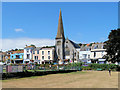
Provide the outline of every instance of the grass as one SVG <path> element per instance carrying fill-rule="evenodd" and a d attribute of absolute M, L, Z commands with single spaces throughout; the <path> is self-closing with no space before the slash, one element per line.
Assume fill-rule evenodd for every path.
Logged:
<path fill-rule="evenodd" d="M 47 74 L 49 75 L 36 76 L 25 77 L 19 78 L 13 78 L 2 80 L 0 81 L 5 81 L 16 80 L 29 79 L 42 77 L 47 76 L 52 74 Z M 82 74 L 89 73 L 87 71 L 83 72 L 82 71 L 78 71 L 76 72 L 64 73 L 55 73 L 58 74 L 68 74 L 66 75 L 71 74 Z M 29 70 L 30 72 L 34 72 L 35 71 Z"/>
<path fill-rule="evenodd" d="M 19 87 L 26 88 L 117 88 L 118 86 L 118 81 L 117 83 L 118 77 L 118 72 L 112 72 L 112 76 L 109 76 L 108 71 L 80 71 L 76 72 L 66 73 L 61 74 L 63 73 L 54 74 L 50 74 L 43 76 L 35 76 L 23 78 L 17 79 L 3 80 L 3 84 L 2 82 L 3 88 L 21 88 Z"/>

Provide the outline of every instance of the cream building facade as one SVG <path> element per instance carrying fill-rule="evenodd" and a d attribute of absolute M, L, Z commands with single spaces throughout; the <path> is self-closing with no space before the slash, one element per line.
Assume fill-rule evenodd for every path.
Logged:
<path fill-rule="evenodd" d="M 34 62 L 39 64 L 52 63 L 54 61 L 54 57 L 55 47 L 54 46 L 52 47 L 38 47 L 33 50 L 33 54 L 32 52 Z"/>

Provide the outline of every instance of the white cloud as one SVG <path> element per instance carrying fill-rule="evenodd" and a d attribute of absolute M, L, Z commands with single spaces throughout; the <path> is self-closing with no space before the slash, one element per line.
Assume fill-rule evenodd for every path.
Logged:
<path fill-rule="evenodd" d="M 55 41 L 51 39 L 47 39 L 35 38 L 15 38 L 11 39 L 7 38 L 6 39 L 2 39 L 2 44 L 0 44 L 0 49 L 2 49 L 4 51 L 11 49 L 19 48 L 23 48 L 26 46 L 24 45 L 29 45 L 34 44 L 36 47 L 47 46 L 55 45 Z"/>
<path fill-rule="evenodd" d="M 20 28 L 15 29 L 15 32 L 24 32 L 24 30 Z"/>

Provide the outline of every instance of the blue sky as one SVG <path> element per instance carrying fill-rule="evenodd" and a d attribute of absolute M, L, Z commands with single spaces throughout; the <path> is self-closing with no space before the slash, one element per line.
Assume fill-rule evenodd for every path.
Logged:
<path fill-rule="evenodd" d="M 116 2 L 68 2 L 42 2 L 13 2 L 5 3 L 5 1 L 2 5 L 2 35 L 3 39 L 9 39 L 26 38 L 49 39 L 54 40 L 55 36 L 56 37 L 57 32 L 59 13 L 61 7 L 62 13 L 63 21 L 65 36 L 72 40 L 76 42 L 87 42 L 85 43 L 92 42 L 99 42 L 107 40 L 108 35 L 111 30 L 113 29 L 117 29 L 118 25 L 118 3 Z"/>

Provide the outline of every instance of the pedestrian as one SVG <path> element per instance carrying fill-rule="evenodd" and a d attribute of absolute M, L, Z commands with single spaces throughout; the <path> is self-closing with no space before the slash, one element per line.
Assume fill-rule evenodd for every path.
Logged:
<path fill-rule="evenodd" d="M 111 77 L 111 69 L 109 67 L 109 74 Z"/>
<path fill-rule="evenodd" d="M 51 70 L 51 63 L 49 66 Z"/>

